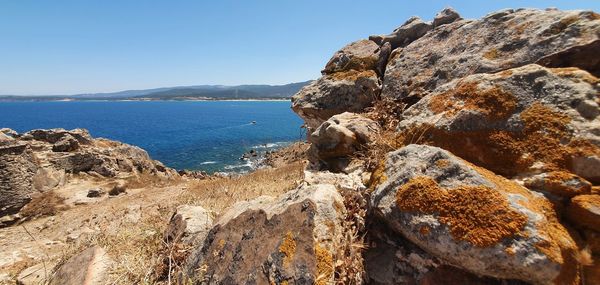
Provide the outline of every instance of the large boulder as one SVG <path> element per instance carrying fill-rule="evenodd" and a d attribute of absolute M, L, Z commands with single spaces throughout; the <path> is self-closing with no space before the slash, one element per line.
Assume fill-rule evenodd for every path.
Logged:
<path fill-rule="evenodd" d="M 345 112 L 360 112 L 372 105 L 374 99 L 378 97 L 380 92 L 381 87 L 380 80 L 375 71 L 371 70 L 358 71 L 354 70 L 349 70 L 326 75 L 304 87 L 296 94 L 292 98 L 292 108 L 298 115 L 304 119 L 307 125 L 311 130 L 315 130 L 319 125 L 332 116 L 338 114 Z"/>
<path fill-rule="evenodd" d="M 600 182 L 600 107 L 598 99 L 600 92 L 599 80 L 585 71 L 575 68 L 547 68 L 533 64 L 492 74 L 475 74 L 441 86 L 403 113 L 404 120 L 400 123 L 398 129 L 406 144 L 420 142 L 441 147 L 469 161 L 505 176 L 528 175 L 551 171 L 564 171 L 573 173 L 593 183 Z"/>
<path fill-rule="evenodd" d="M 69 259 L 59 267 L 50 280 L 49 284 L 54 285 L 101 285 L 107 283 L 108 271 L 112 262 L 112 260 L 103 248 L 96 246 L 87 249 Z"/>
<path fill-rule="evenodd" d="M 333 185 L 302 186 L 285 194 L 279 198 L 262 197 L 252 201 L 238 203 L 218 219 L 205 241 L 190 257 L 186 267 L 187 277 L 200 283 L 205 282 L 216 284 L 327 284 L 333 280 L 333 240 L 341 231 L 340 223 L 345 211 L 342 198 Z"/>
<path fill-rule="evenodd" d="M 39 165 L 30 148 L 25 144 L 10 144 L 12 145 L 0 146 L 0 217 L 3 216 L 17 213 L 23 206 L 31 200 L 31 195 L 37 192 L 33 185 L 34 179 L 39 169 Z"/>
<path fill-rule="evenodd" d="M 409 19 L 401 26 L 395 29 L 391 34 L 387 35 L 378 35 L 370 36 L 369 39 L 381 45 L 386 43 L 390 43 L 392 50 L 399 47 L 403 47 L 423 36 L 433 28 L 433 25 L 429 22 L 423 22 L 420 18 L 415 16 Z"/>
<path fill-rule="evenodd" d="M 409 145 L 387 155 L 380 169 L 376 173 L 371 203 L 376 213 L 389 224 L 391 228 L 428 252 L 450 264 L 481 275 L 505 279 L 517 279 L 536 284 L 578 284 L 579 278 L 575 256 L 578 248 L 566 229 L 560 224 L 551 204 L 546 198 L 489 171 L 471 164 L 440 148 L 421 145 Z"/>
<path fill-rule="evenodd" d="M 438 27 L 442 25 L 449 24 L 458 20 L 462 19 L 457 11 L 452 8 L 445 8 L 437 14 L 436 15 L 433 21 L 433 26 L 434 28 Z"/>
<path fill-rule="evenodd" d="M 336 52 L 326 65 L 322 72 L 324 74 L 332 74 L 336 72 L 340 72 L 352 70 L 360 71 L 371 70 L 376 70 L 379 61 L 381 56 L 388 56 L 389 54 L 385 55 L 380 53 L 380 47 L 375 42 L 368 40 L 359 40 L 348 45 Z"/>
<path fill-rule="evenodd" d="M 309 159 L 315 163 L 327 166 L 331 169 L 336 167 L 340 159 L 344 160 L 373 140 L 379 131 L 379 127 L 376 122 L 357 114 L 346 112 L 334 116 L 319 126 L 314 132 L 310 134 L 309 140 L 311 143 L 309 150 Z"/>
<path fill-rule="evenodd" d="M 394 52 L 388 63 L 383 81 L 382 98 L 402 99 L 409 103 L 413 103 L 438 87 L 452 80 L 473 74 L 495 72 L 537 62 L 550 67 L 577 67 L 587 70 L 598 77 L 600 70 L 600 57 L 596 56 L 600 51 L 600 15 L 590 11 L 570 11 L 526 9 L 509 9 L 492 13 L 479 20 L 458 20 L 439 26 Z"/>

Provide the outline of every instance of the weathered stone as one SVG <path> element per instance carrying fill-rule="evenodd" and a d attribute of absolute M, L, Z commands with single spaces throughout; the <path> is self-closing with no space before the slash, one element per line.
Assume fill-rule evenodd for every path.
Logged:
<path fill-rule="evenodd" d="M 52 144 L 56 143 L 60 140 L 67 135 L 69 135 L 76 139 L 79 143 L 84 144 L 91 144 L 92 139 L 88 131 L 84 129 L 76 129 L 68 131 L 64 129 L 36 129 L 28 132 L 22 135 L 21 139 L 26 140 L 36 140 L 46 142 Z"/>
<path fill-rule="evenodd" d="M 388 223 L 390 227 L 427 251 L 448 263 L 480 275 L 506 279 L 516 279 L 537 284 L 575 284 L 580 280 L 574 255 L 577 251 L 577 246 L 565 228 L 560 224 L 551 204 L 546 198 L 493 173 L 473 165 L 440 148 L 420 145 L 409 145 L 387 155 L 381 169 L 376 172 L 371 203 L 376 213 Z"/>
<path fill-rule="evenodd" d="M 41 263 L 27 268 L 20 273 L 17 277 L 18 283 L 16 284 L 23 285 L 32 285 L 45 284 L 45 282 L 51 275 L 51 271 L 50 273 L 51 268 L 47 268 L 46 264 Z"/>
<path fill-rule="evenodd" d="M 555 172 L 544 173 L 536 175 L 525 180 L 525 186 L 532 190 L 550 193 L 562 197 L 570 198 L 577 195 L 589 194 L 591 190 L 591 183 L 576 175 L 567 172 L 559 171 L 553 171 Z"/>
<path fill-rule="evenodd" d="M 406 46 L 391 58 L 386 69 L 383 84 L 382 97 L 401 99 L 409 103 L 413 103 L 440 86 L 452 80 L 473 74 L 495 72 L 537 62 L 552 67 L 579 67 L 599 76 L 600 68 L 600 59 L 597 55 L 600 51 L 600 17 L 596 13 L 589 11 L 562 11 L 554 10 L 548 11 L 532 9 L 521 9 L 500 11 L 489 15 L 480 20 L 459 20 L 440 26 Z"/>
<path fill-rule="evenodd" d="M 424 22 L 418 17 L 412 17 L 403 24 L 403 25 L 394 30 L 391 34 L 383 36 L 370 36 L 369 39 L 381 45 L 386 43 L 390 43 L 392 50 L 399 47 L 403 47 L 418 39 L 423 36 L 433 28 L 432 24 L 429 22 Z"/>
<path fill-rule="evenodd" d="M 600 125 L 598 94 L 600 90 L 599 80 L 585 71 L 575 68 L 550 69 L 533 64 L 492 74 L 478 74 L 469 76 L 442 86 L 405 111 L 398 128 L 406 144 L 419 141 L 441 147 L 471 162 L 505 176 L 511 176 L 560 170 L 573 173 L 593 183 L 600 181 Z"/>
<path fill-rule="evenodd" d="M 334 54 L 322 71 L 322 74 L 332 74 L 336 72 L 350 71 L 351 70 L 360 71 L 375 70 L 380 57 L 380 47 L 375 42 L 368 40 L 359 40 L 346 46 Z"/>
<path fill-rule="evenodd" d="M 53 145 L 52 150 L 55 152 L 70 152 L 78 149 L 79 147 L 79 141 L 72 136 L 73 135 L 67 134 L 62 137 Z"/>
<path fill-rule="evenodd" d="M 343 201 L 333 185 L 317 185 L 313 186 L 302 186 L 285 194 L 277 199 L 264 197 L 254 201 L 239 203 L 219 218 L 206 239 L 204 246 L 200 246 L 191 256 L 186 267 L 187 275 L 198 282 L 204 282 L 228 284 L 296 284 L 329 284 L 333 277 L 332 240 L 341 230 L 340 222 L 344 215 Z"/>
<path fill-rule="evenodd" d="M 458 20 L 462 19 L 457 11 L 456 11 L 452 8 L 445 8 L 436 15 L 433 21 L 433 28 L 438 27 L 442 25 L 449 24 Z"/>
<path fill-rule="evenodd" d="M 314 130 L 321 124 L 332 116 L 338 114 L 345 112 L 360 112 L 372 105 L 374 99 L 378 97 L 381 88 L 378 76 L 373 70 L 361 71 L 350 70 L 345 72 L 337 72 L 333 74 L 324 76 L 301 89 L 297 94 L 292 97 L 292 108 L 298 115 L 304 119 L 310 130 Z"/>
<path fill-rule="evenodd" d="M 1 128 L 0 130 L 0 134 L 1 133 L 8 136 L 14 138 L 16 138 L 20 135 L 17 132 L 9 128 Z"/>
<path fill-rule="evenodd" d="M 213 217 L 211 212 L 200 206 L 182 205 L 178 207 L 171 217 L 169 224 L 165 233 L 164 238 L 167 243 L 173 243 L 182 242 L 186 244 L 196 245 L 203 242 L 207 235 L 213 224 Z"/>
<path fill-rule="evenodd" d="M 101 197 L 104 193 L 105 192 L 101 190 L 103 189 L 92 189 L 88 190 L 86 197 L 90 198 L 94 198 Z"/>
<path fill-rule="evenodd" d="M 575 224 L 582 227 L 586 227 L 593 230 L 600 230 L 600 195 L 580 195 L 571 199 L 571 200 L 566 210 L 569 219 L 571 223 Z"/>
<path fill-rule="evenodd" d="M 324 167 L 335 168 L 339 159 L 343 159 L 354 153 L 367 144 L 372 141 L 379 131 L 379 127 L 374 121 L 357 114 L 346 112 L 332 117 L 321 125 L 310 135 L 309 140 L 311 143 L 309 150 L 309 159 L 315 163 L 324 165 Z"/>
<path fill-rule="evenodd" d="M 109 267 L 112 262 L 111 259 L 103 248 L 97 246 L 89 248 L 78 254 L 72 257 L 68 260 L 55 272 L 50 281 L 51 285 L 97 285 L 105 284 L 107 281 Z"/>
<path fill-rule="evenodd" d="M 0 216 L 9 215 L 17 213 L 25 204 L 31 200 L 31 195 L 37 192 L 33 185 L 34 177 L 38 171 L 39 166 L 31 150 L 25 145 L 13 145 L 11 146 L 0 146 Z"/>

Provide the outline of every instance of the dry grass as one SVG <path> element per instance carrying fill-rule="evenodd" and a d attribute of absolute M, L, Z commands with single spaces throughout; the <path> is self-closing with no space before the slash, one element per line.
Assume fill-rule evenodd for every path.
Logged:
<path fill-rule="evenodd" d="M 344 199 L 344 205 L 346 209 L 346 216 L 342 223 L 342 232 L 340 236 L 334 237 L 334 245 L 335 251 L 333 255 L 333 259 L 335 272 L 334 281 L 335 284 L 364 284 L 364 267 L 363 252 L 366 247 L 364 242 L 365 230 L 365 222 L 367 203 L 365 198 L 361 192 L 357 191 L 340 191 Z"/>
<path fill-rule="evenodd" d="M 20 213 L 24 219 L 31 219 L 46 216 L 51 216 L 56 215 L 60 211 L 67 209 L 67 207 L 64 203 L 64 198 L 60 197 L 59 195 L 52 191 L 48 191 L 38 195 L 31 200 L 20 212 Z"/>
<path fill-rule="evenodd" d="M 277 168 L 261 169 L 249 174 L 232 178 L 221 178 L 210 180 L 199 181 L 192 183 L 188 189 L 188 194 L 181 197 L 181 204 L 200 205 L 215 212 L 220 213 L 227 208 L 237 202 L 250 200 L 263 195 L 268 195 L 276 197 L 286 192 L 295 188 L 302 181 L 305 162 L 301 161 L 290 164 Z"/>

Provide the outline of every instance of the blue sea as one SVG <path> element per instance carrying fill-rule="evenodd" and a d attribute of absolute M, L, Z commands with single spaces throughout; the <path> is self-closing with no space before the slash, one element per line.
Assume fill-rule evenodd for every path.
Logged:
<path fill-rule="evenodd" d="M 290 108 L 290 102 L 285 101 L 154 101 L 150 102 L 96 101 L 78 101 L 74 102 L 0 102 L 0 128 L 7 127 L 22 133 L 33 129 L 62 128 L 68 129 L 83 128 L 88 129 L 93 137 L 102 137 L 138 146 L 146 150 L 152 157 L 175 169 L 236 172 L 248 171 L 250 167 L 248 163 L 239 159 L 243 153 L 252 149 L 263 151 L 276 148 L 304 138 L 301 126 L 303 122 Z"/>

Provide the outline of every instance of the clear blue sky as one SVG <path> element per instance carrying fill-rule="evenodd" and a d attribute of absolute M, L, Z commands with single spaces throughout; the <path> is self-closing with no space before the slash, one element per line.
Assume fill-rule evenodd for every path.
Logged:
<path fill-rule="evenodd" d="M 477 18 L 497 9 L 511 7 L 557 7 L 563 9 L 589 9 L 600 11 L 600 0 L 528 1 L 487 0 L 451 1 L 386 1 L 268 0 L 260 1 L 202 0 L 141 1 L 119 0 L 54 0 L 50 1 L 12 0 L 0 0 L 0 94 L 67 94 L 93 92 L 103 92 L 171 86 L 207 84 L 280 84 L 318 78 L 320 70 L 332 54 L 347 43 L 374 34 L 389 33 L 413 14 L 429 20 L 442 8 L 452 6 L 467 18 Z"/>

